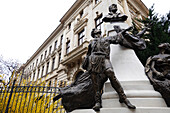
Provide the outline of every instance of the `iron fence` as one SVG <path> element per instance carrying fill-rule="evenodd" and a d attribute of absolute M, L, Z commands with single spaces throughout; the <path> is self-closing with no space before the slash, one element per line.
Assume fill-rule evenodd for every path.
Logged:
<path fill-rule="evenodd" d="M 15 81 L 14 81 L 12 86 L 10 86 L 0 87 L 0 112 L 3 113 L 66 113 L 61 103 L 61 99 L 60 99 L 57 101 L 53 102 L 53 97 L 57 95 L 58 93 L 58 87 L 41 86 L 31 86 L 33 85 L 27 86 L 19 86 L 15 85 Z"/>

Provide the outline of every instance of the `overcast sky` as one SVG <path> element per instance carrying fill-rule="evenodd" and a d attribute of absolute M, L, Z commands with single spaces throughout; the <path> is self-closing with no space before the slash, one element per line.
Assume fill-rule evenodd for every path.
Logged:
<path fill-rule="evenodd" d="M 49 36 L 59 24 L 60 19 L 76 0 L 0 0 L 0 55 L 2 55 L 6 58 L 11 58 L 20 60 L 20 62 L 25 63 L 33 54 L 38 48 Z M 146 5 L 149 9 L 151 7 L 154 2 L 155 4 L 155 11 L 161 14 L 165 14 L 169 12 L 170 8 L 169 9 L 170 0 L 142 0 Z"/>

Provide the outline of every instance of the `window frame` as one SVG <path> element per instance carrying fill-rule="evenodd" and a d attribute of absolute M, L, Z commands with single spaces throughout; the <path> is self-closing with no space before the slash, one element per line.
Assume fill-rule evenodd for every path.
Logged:
<path fill-rule="evenodd" d="M 58 43 L 57 39 L 54 44 L 54 50 L 57 49 L 57 41 Z"/>
<path fill-rule="evenodd" d="M 96 28 L 101 30 L 101 26 L 103 22 L 102 21 L 102 16 L 104 15 L 101 14 L 99 15 L 95 18 L 95 28 Z"/>
<path fill-rule="evenodd" d="M 84 10 L 81 10 L 79 14 L 80 16 L 80 18 L 82 18 L 84 14 Z"/>
<path fill-rule="evenodd" d="M 85 34 L 85 30 L 83 28 L 78 34 L 78 46 L 80 46 L 84 41 Z"/>
<path fill-rule="evenodd" d="M 51 71 L 55 70 L 54 69 L 55 63 L 55 58 L 54 56 L 52 60 L 52 64 Z"/>
<path fill-rule="evenodd" d="M 47 50 L 46 49 L 44 56 L 44 60 L 47 56 Z"/>
<path fill-rule="evenodd" d="M 43 77 L 44 70 L 44 66 L 42 66 L 41 77 Z"/>
<path fill-rule="evenodd" d="M 49 56 L 51 54 L 52 50 L 52 44 L 49 48 Z"/>
<path fill-rule="evenodd" d="M 60 46 L 62 46 L 63 36 L 64 35 L 61 35 L 60 40 Z"/>
<path fill-rule="evenodd" d="M 49 67 L 49 63 L 51 62 L 47 62 L 46 71 L 46 76 L 48 73 Z"/>
<path fill-rule="evenodd" d="M 68 30 L 72 29 L 71 28 L 71 21 L 68 25 Z"/>
<path fill-rule="evenodd" d="M 66 44 L 66 53 L 67 55 L 70 51 L 70 40 L 68 40 Z"/>

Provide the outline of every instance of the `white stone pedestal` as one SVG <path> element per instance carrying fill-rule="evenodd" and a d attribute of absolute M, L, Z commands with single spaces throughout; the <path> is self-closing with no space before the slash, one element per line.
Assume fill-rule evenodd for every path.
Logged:
<path fill-rule="evenodd" d="M 122 47 L 118 45 L 111 45 L 111 54 L 110 59 L 112 63 L 116 76 L 120 82 L 128 98 L 131 102 L 133 104 L 137 107 L 136 108 L 135 110 L 128 109 L 126 105 L 119 103 L 119 100 L 118 95 L 114 89 L 112 88 L 109 80 L 105 83 L 103 96 L 102 97 L 102 101 L 103 109 L 102 107 L 99 113 L 170 113 L 170 108 L 167 107 L 164 101 L 159 93 L 155 91 L 149 81 L 144 72 L 144 68 L 136 56 L 133 50 Z M 71 113 L 97 113 L 91 109 L 85 109 L 83 110 L 76 110 Z"/>

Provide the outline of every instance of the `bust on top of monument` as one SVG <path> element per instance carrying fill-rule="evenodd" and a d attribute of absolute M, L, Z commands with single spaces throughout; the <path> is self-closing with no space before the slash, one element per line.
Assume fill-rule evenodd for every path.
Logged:
<path fill-rule="evenodd" d="M 102 21 L 105 22 L 111 22 L 109 23 L 116 22 L 123 22 L 127 20 L 128 16 L 124 14 L 118 13 L 117 12 L 118 8 L 117 10 L 117 4 L 111 4 L 113 5 L 109 6 L 109 11 L 108 15 L 105 16 Z"/>

